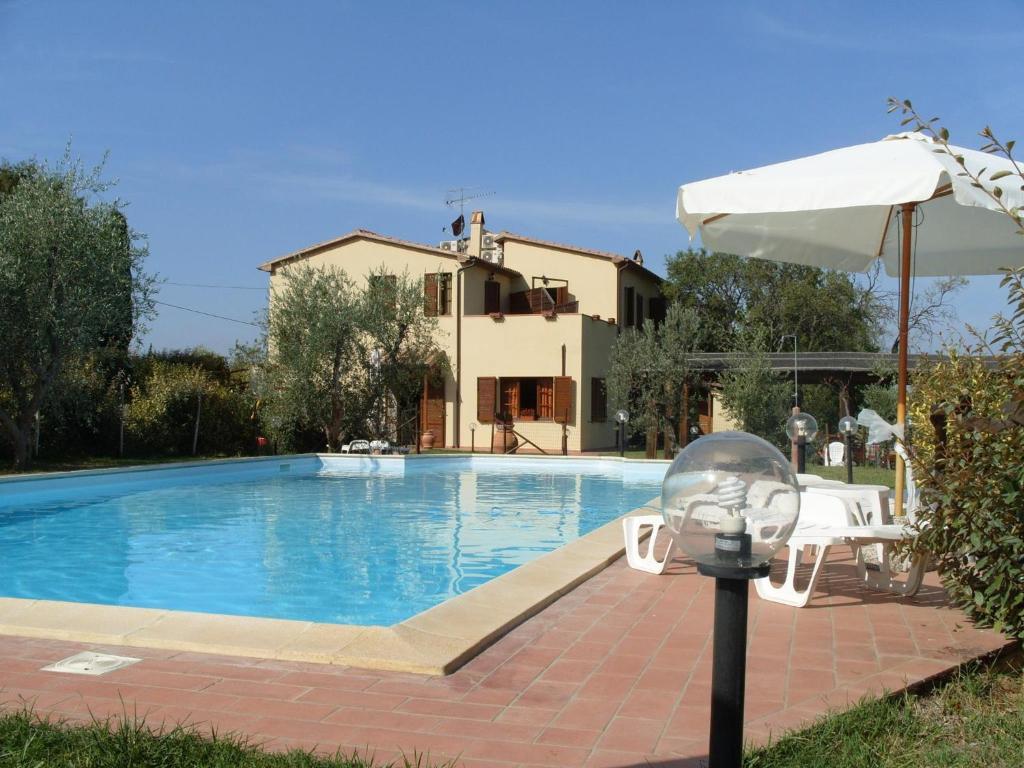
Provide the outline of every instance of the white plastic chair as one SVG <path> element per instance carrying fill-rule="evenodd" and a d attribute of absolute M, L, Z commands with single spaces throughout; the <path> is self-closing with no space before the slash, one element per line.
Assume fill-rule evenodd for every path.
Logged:
<path fill-rule="evenodd" d="M 353 440 L 349 443 L 341 447 L 341 453 L 369 453 L 371 449 L 371 445 L 369 441 L 361 439 L 357 440 Z"/>
<path fill-rule="evenodd" d="M 662 559 L 657 558 L 655 549 L 659 531 L 665 525 L 663 515 L 640 515 L 628 517 L 622 519 L 627 561 L 628 565 L 635 569 L 658 575 L 662 573 L 675 553 L 676 547 L 675 541 L 670 538 L 668 547 Z M 640 541 L 645 527 L 650 527 L 651 531 L 645 552 L 641 552 Z"/>
<path fill-rule="evenodd" d="M 839 466 L 843 465 L 845 456 L 845 446 L 842 442 L 836 441 L 828 443 L 826 451 L 826 460 L 828 466 Z"/>

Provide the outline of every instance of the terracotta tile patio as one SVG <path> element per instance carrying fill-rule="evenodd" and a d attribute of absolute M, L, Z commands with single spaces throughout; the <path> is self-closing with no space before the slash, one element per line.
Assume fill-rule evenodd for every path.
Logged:
<path fill-rule="evenodd" d="M 100 647 L 59 641 L 0 636 L 0 698 L 8 707 L 32 700 L 37 710 L 76 719 L 137 714 L 153 724 L 187 721 L 222 732 L 239 731 L 272 749 L 292 748 L 373 752 L 380 761 L 425 752 L 433 763 L 452 757 L 469 768 L 509 768 L 514 765 L 577 766 L 701 765 L 706 752 L 710 679 L 713 584 L 681 561 L 661 578 L 633 571 L 619 561 L 517 628 L 451 676 L 438 678 L 316 665 L 131 648 Z M 863 697 L 901 688 L 943 672 L 961 662 L 1004 647 L 1003 636 L 974 628 L 949 606 L 933 573 L 915 598 L 904 599 L 866 592 L 855 585 L 853 561 L 839 556 L 828 567 L 818 596 L 808 608 L 798 610 L 752 598 L 745 734 L 756 743 Z M 42 666 L 86 648 L 144 658 L 139 664 L 96 678 L 38 671 Z"/>

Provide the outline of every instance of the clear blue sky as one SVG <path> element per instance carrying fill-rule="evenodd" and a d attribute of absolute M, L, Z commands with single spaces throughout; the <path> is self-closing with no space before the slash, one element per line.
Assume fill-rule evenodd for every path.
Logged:
<path fill-rule="evenodd" d="M 171 282 L 266 287 L 258 262 L 359 227 L 418 241 L 437 242 L 453 214 L 444 204 L 446 189 L 464 184 L 496 193 L 482 201 L 489 227 L 628 254 L 640 247 L 653 269 L 663 272 L 663 257 L 689 245 L 674 217 L 675 190 L 685 182 L 897 133 L 899 120 L 885 113 L 885 97 L 897 95 L 944 119 L 959 143 L 977 147 L 975 132 L 987 122 L 1005 136 L 1023 138 L 1024 106 L 1015 67 L 1022 59 L 1021 4 L 865 3 L 502 2 L 58 2 L 54 0 L 0 0 L 0 158 L 58 160 L 70 138 L 75 155 L 94 163 L 109 149 L 108 176 L 117 179 L 132 225 L 149 237 L 149 268 Z M 223 351 L 254 334 L 249 327 L 163 307 L 144 341 L 158 348 L 203 345 Z M 260 290 L 215 290 L 164 285 L 159 300 L 250 321 L 266 299 Z M 1004 299 L 995 278 L 982 278 L 959 298 L 961 320 L 985 327 Z"/>

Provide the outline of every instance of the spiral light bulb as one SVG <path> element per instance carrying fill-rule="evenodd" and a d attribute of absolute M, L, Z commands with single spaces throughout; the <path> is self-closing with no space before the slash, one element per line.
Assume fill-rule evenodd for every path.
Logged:
<path fill-rule="evenodd" d="M 718 505 L 729 511 L 731 515 L 736 516 L 738 512 L 747 506 L 747 485 L 737 477 L 731 476 L 718 484 L 716 491 Z"/>

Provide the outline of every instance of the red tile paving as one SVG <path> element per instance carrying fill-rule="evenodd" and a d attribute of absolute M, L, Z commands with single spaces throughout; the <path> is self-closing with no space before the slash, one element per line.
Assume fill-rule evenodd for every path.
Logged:
<path fill-rule="evenodd" d="M 707 742 L 713 584 L 681 561 L 660 577 L 629 570 L 621 560 L 520 626 L 449 677 L 441 678 L 305 664 L 0 636 L 0 700 L 10 707 L 31 700 L 38 711 L 77 720 L 136 713 L 154 724 L 187 721 L 220 732 L 237 731 L 272 749 L 360 750 L 385 761 L 419 751 L 437 762 L 453 757 L 469 768 L 510 768 L 514 766 L 637 766 L 651 763 L 691 766 L 702 764 Z M 962 661 L 1002 648 L 1006 641 L 995 633 L 975 629 L 950 607 L 933 573 L 915 598 L 905 599 L 863 591 L 856 583 L 853 561 L 839 557 L 827 567 L 819 595 L 803 610 L 751 599 L 746 735 L 756 743 L 810 721 L 829 710 L 939 674 Z M 142 663 L 97 678 L 42 672 L 38 668 L 86 648 L 143 657 Z"/>

